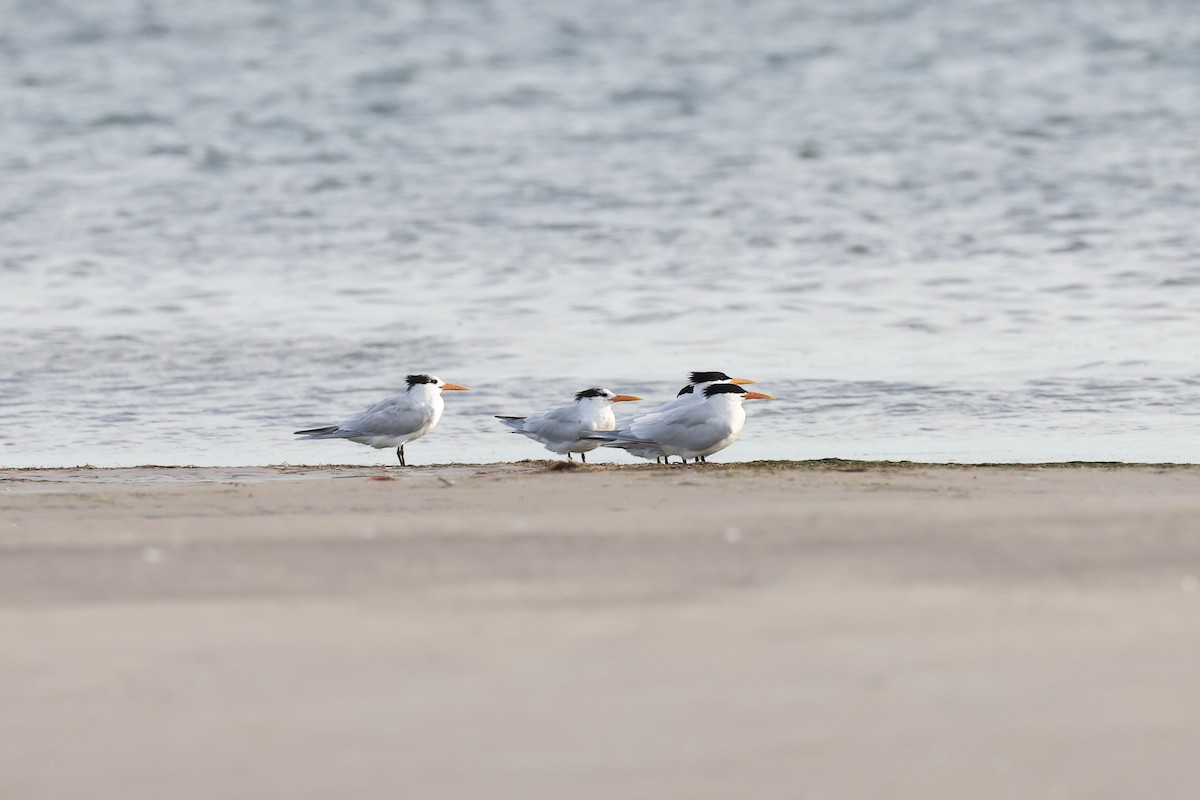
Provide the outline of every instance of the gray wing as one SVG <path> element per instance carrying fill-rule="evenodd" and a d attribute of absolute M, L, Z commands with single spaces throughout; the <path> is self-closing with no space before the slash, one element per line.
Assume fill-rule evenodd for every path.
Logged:
<path fill-rule="evenodd" d="M 633 420 L 625 428 L 614 431 L 589 433 L 586 438 L 603 440 L 606 447 L 619 447 L 641 457 L 652 458 L 658 455 L 672 454 L 676 450 L 703 450 L 728 435 L 727 427 L 707 414 L 699 404 L 691 403 L 664 411 L 654 411 Z"/>
<path fill-rule="evenodd" d="M 561 443 L 577 441 L 585 424 L 579 417 L 577 410 L 573 404 L 527 417 L 520 430 L 527 435 L 547 443 L 552 442 Z"/>
<path fill-rule="evenodd" d="M 656 445 L 624 442 L 610 442 L 602 446 L 623 449 L 630 454 L 634 456 L 646 459 L 656 459 L 670 454 L 666 453 L 663 449 Z"/>
<path fill-rule="evenodd" d="M 673 447 L 683 450 L 704 450 L 728 436 L 731 432 L 727 423 L 708 414 L 702 404 L 693 403 L 681 406 L 662 414 L 657 424 L 667 429 L 669 433 L 661 438 L 670 441 Z"/>
<path fill-rule="evenodd" d="M 418 430 L 427 422 L 428 414 L 425 409 L 414 407 L 406 396 L 399 395 L 380 402 L 372 406 L 357 416 L 346 420 L 339 425 L 339 430 L 353 434 L 369 436 L 391 436 L 402 435 Z"/>
<path fill-rule="evenodd" d="M 627 435 L 626 439 L 649 441 L 653 440 L 653 427 L 660 424 L 664 417 L 664 411 L 655 410 L 629 421 L 623 430 Z"/>
<path fill-rule="evenodd" d="M 604 447 L 618 448 L 623 449 L 635 456 L 648 459 L 653 459 L 666 455 L 661 446 L 654 442 L 644 441 L 639 439 L 628 431 L 614 430 L 616 431 L 589 431 L 582 434 L 581 439 L 601 442 Z"/>
<path fill-rule="evenodd" d="M 344 438 L 343 433 L 337 425 L 296 431 L 295 430 L 294 435 L 299 435 L 306 439 L 317 439 Z"/>
<path fill-rule="evenodd" d="M 641 439 L 628 431 L 622 430 L 615 430 L 611 431 L 587 431 L 580 434 L 581 439 L 605 442 L 631 443 L 648 444 L 648 440 Z"/>

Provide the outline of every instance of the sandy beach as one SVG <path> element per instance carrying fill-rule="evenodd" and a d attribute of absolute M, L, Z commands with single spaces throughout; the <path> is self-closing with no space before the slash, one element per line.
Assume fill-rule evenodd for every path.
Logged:
<path fill-rule="evenodd" d="M 542 461 L 522 464 L 401 469 L 327 468 L 2 470 L 0 483 L 0 798 L 38 798 L 523 798 L 1191 798 L 1200 771 L 1200 467 L 934 467 L 828 464 L 548 470 Z"/>

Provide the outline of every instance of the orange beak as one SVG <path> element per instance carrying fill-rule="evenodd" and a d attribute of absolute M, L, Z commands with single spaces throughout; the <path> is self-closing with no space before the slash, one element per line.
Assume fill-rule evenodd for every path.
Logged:
<path fill-rule="evenodd" d="M 467 391 L 470 389 L 468 387 L 452 383 L 446 383 L 441 387 L 443 391 L 444 390 Z"/>
<path fill-rule="evenodd" d="M 620 394 L 612 398 L 612 402 L 616 403 L 616 402 L 639 401 L 643 399 L 643 398 L 637 396 Z"/>
<path fill-rule="evenodd" d="M 732 384 L 739 385 L 751 384 L 755 384 L 757 382 L 751 379 L 741 378 L 735 378 L 728 381 Z"/>
<path fill-rule="evenodd" d="M 767 400 L 771 400 L 778 399 L 773 396 L 765 393 L 756 392 L 748 392 L 743 395 L 744 400 L 762 399 Z"/>

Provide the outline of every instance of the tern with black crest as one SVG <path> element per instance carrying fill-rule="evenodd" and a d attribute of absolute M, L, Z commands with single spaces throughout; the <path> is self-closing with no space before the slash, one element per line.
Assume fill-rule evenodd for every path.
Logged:
<path fill-rule="evenodd" d="M 734 378 L 721 371 L 693 371 L 690 375 L 688 384 L 683 387 L 672 400 L 650 410 L 636 418 L 644 424 L 649 423 L 654 415 L 660 415 L 674 409 L 704 400 L 704 390 L 712 385 L 721 384 L 745 385 L 757 383 L 753 380 L 746 378 Z M 666 456 L 660 455 L 656 459 L 666 460 Z M 703 457 L 699 460 L 704 461 Z"/>
<path fill-rule="evenodd" d="M 741 435 L 745 422 L 744 400 L 776 399 L 769 394 L 747 391 L 735 383 L 712 383 L 702 390 L 702 399 L 698 402 L 687 403 L 660 413 L 652 413 L 633 420 L 626 427 L 607 432 L 599 431 L 588 434 L 588 438 L 602 442 L 603 446 L 622 448 L 634 455 L 649 459 L 674 455 L 684 459 L 702 459 L 729 446 Z"/>
<path fill-rule="evenodd" d="M 567 455 L 570 461 L 572 453 L 579 453 L 582 461 L 586 463 L 585 453 L 600 447 L 602 442 L 584 438 L 586 434 L 596 431 L 611 431 L 617 426 L 612 407 L 614 403 L 642 400 L 638 396 L 617 394 L 606 388 L 594 387 L 576 393 L 574 402 L 546 411 L 526 416 L 513 416 L 497 415 L 497 419 L 517 432 L 541 443 L 552 452 Z"/>
<path fill-rule="evenodd" d="M 433 375 L 420 374 L 406 376 L 407 387 L 404 392 L 381 401 L 359 414 L 336 425 L 297 431 L 305 439 L 344 439 L 379 449 L 395 447 L 400 466 L 406 466 L 404 447 L 407 443 L 426 435 L 436 427 L 444 411 L 443 390 L 467 390 L 468 387 L 446 382 Z"/>

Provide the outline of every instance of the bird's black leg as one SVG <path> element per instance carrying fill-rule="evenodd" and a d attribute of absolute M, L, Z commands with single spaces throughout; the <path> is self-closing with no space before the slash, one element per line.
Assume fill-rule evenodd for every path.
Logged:
<path fill-rule="evenodd" d="M 397 448 L 397 455 L 400 466 L 406 466 L 406 464 L 403 445 Z"/>
<path fill-rule="evenodd" d="M 586 454 L 582 452 L 580 453 L 581 461 L 586 464 Z"/>
<path fill-rule="evenodd" d="M 568 459 L 569 461 L 573 461 L 573 456 L 571 452 L 568 452 L 567 455 L 568 455 Z"/>
<path fill-rule="evenodd" d="M 706 461 L 706 457 L 702 456 L 698 456 L 696 460 L 700 463 L 707 463 Z"/>

